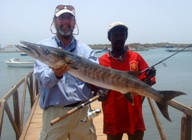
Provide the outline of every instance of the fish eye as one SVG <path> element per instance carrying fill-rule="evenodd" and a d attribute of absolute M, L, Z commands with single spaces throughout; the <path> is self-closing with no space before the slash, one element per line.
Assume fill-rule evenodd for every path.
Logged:
<path fill-rule="evenodd" d="M 49 50 L 45 49 L 44 51 L 43 49 L 43 53 L 46 55 L 50 54 Z"/>

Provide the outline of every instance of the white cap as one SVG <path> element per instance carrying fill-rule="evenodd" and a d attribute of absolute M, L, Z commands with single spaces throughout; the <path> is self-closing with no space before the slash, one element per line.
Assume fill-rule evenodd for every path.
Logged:
<path fill-rule="evenodd" d="M 111 31 L 115 28 L 118 27 L 124 28 L 127 32 L 128 28 L 125 24 L 124 26 L 124 23 L 120 22 L 113 22 L 113 23 L 109 25 L 108 34 L 108 39 L 110 40 L 109 36 Z"/>
<path fill-rule="evenodd" d="M 69 5 L 58 5 L 55 10 L 55 14 L 53 14 L 57 17 L 58 17 L 63 14 L 65 13 L 69 13 L 73 15 L 75 18 L 75 10 L 73 6 Z"/>
<path fill-rule="evenodd" d="M 125 25 L 123 24 L 125 23 L 119 22 L 113 22 L 113 23 L 109 25 L 108 33 L 113 29 L 117 27 L 122 27 L 126 30 L 128 30 L 127 26 Z"/>
<path fill-rule="evenodd" d="M 71 11 L 67 9 L 63 9 L 55 13 L 55 16 L 58 17 L 62 14 L 67 13 L 69 13 L 72 14 L 75 18 L 75 14 Z"/>

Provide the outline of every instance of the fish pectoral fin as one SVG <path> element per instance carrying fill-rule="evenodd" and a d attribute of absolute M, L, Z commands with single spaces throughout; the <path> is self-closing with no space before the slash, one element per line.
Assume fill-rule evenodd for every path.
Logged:
<path fill-rule="evenodd" d="M 129 93 L 125 93 L 127 94 L 123 94 L 126 99 L 132 104 L 134 104 L 134 100 L 132 95 Z"/>
<path fill-rule="evenodd" d="M 138 78 L 141 72 L 139 71 L 129 71 L 127 72 L 129 76 L 130 75 L 135 78 Z"/>

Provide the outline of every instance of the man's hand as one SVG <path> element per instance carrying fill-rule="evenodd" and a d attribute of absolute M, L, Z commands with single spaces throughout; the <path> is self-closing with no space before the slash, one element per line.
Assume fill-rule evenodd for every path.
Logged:
<path fill-rule="evenodd" d="M 156 83 L 152 80 L 150 79 L 153 78 L 156 74 L 156 69 L 153 67 L 149 68 L 145 73 L 146 73 L 146 78 L 144 79 L 142 79 L 142 81 L 151 86 L 155 84 Z"/>
<path fill-rule="evenodd" d="M 106 100 L 107 98 L 107 92 L 106 92 L 102 90 L 98 90 L 97 93 L 97 95 L 99 95 L 98 101 L 102 101 L 101 102 Z"/>
<path fill-rule="evenodd" d="M 62 78 L 64 73 L 68 71 L 69 69 L 68 65 L 63 65 L 62 67 L 58 68 L 52 68 L 53 71 L 55 75 L 58 79 L 61 79 Z"/>
<path fill-rule="evenodd" d="M 69 70 L 69 67 L 66 65 L 64 65 L 59 68 L 52 68 L 53 71 L 55 75 L 58 79 L 60 79 L 64 76 L 62 75 Z M 59 50 L 62 50 L 62 47 L 58 47 Z"/>

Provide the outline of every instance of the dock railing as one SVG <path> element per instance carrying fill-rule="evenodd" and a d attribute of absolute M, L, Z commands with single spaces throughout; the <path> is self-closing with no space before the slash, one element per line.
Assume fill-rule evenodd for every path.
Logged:
<path fill-rule="evenodd" d="M 191 137 L 192 133 L 191 135 L 192 129 L 191 130 L 192 122 L 192 108 L 183 104 L 180 103 L 172 99 L 173 100 L 168 101 L 168 104 L 174 108 L 182 112 L 183 112 L 183 117 L 181 119 L 181 129 L 180 140 L 191 140 Z M 159 118 L 157 114 L 157 112 L 154 106 L 152 99 L 148 98 L 147 98 L 155 121 L 159 134 L 161 138 L 161 140 L 167 140 L 166 136 L 163 129 Z"/>
<path fill-rule="evenodd" d="M 0 139 L 2 135 L 2 130 L 4 119 L 4 113 L 5 111 L 7 115 L 13 129 L 15 133 L 16 139 L 17 140 L 18 140 L 21 134 L 25 124 L 25 119 L 27 119 L 29 117 L 24 115 L 28 115 L 31 113 L 26 114 L 26 104 L 28 104 L 31 109 L 35 101 L 38 97 L 38 83 L 33 74 L 33 72 L 30 72 L 29 74 L 22 79 L 14 86 L 1 98 L 0 103 Z M 27 97 L 28 95 L 29 97 L 29 98 Z"/>
<path fill-rule="evenodd" d="M 30 107 L 31 109 L 33 105 L 38 97 L 39 90 L 38 89 L 38 83 L 33 74 L 33 72 L 30 72 L 27 76 L 22 79 L 14 86 L 13 86 L 9 92 L 5 94 L 5 95 L 0 101 L 0 138 L 1 138 L 3 122 L 4 120 L 4 112 L 6 112 L 9 120 L 15 133 L 16 138 L 14 139 L 18 140 L 21 135 L 22 132 L 25 125 L 25 115 L 26 101 L 28 104 L 30 103 Z M 191 140 L 191 136 L 192 128 L 191 129 L 192 121 L 192 108 L 183 104 L 180 103 L 174 100 L 167 101 L 169 105 L 183 113 L 183 117 L 181 119 L 181 127 L 180 140 Z M 167 140 L 166 136 L 162 127 L 161 124 L 158 114 L 154 106 L 154 101 L 151 99 L 147 98 L 149 103 L 150 108 L 151 108 L 154 119 L 161 138 L 161 140 Z M 25 97 L 29 94 L 29 98 L 30 102 L 28 102 L 27 101 L 28 98 Z M 12 103 L 12 108 L 10 108 L 10 103 Z M 7 101 L 9 101 L 12 97 L 12 102 Z"/>

